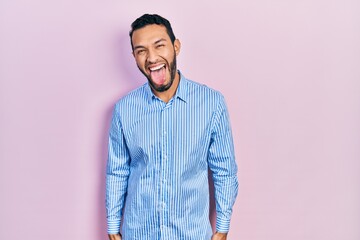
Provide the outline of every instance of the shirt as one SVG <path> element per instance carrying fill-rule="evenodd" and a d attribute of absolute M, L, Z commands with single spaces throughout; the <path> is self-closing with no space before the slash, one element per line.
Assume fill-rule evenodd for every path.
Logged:
<path fill-rule="evenodd" d="M 155 239 L 174 240 L 209 240 L 212 235 L 212 231 L 209 219 L 209 196 L 208 169 L 211 170 L 215 190 L 216 210 L 216 230 L 220 232 L 228 232 L 232 210 L 238 191 L 237 168 L 234 155 L 234 149 L 227 108 L 223 96 L 218 92 L 206 86 L 186 79 L 180 72 L 180 80 L 175 95 L 166 103 L 154 95 L 148 83 L 131 92 L 116 103 L 114 108 L 109 135 L 109 141 L 106 183 L 106 203 L 108 230 L 109 234 L 119 233 L 122 218 L 124 214 L 121 232 L 124 240 L 151 240 Z"/>

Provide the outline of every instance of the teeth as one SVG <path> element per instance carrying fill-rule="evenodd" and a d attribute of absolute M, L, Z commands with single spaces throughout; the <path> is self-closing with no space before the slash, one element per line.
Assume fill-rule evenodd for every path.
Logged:
<path fill-rule="evenodd" d="M 150 68 L 151 71 L 155 71 L 160 69 L 165 66 L 165 64 L 161 64 L 161 65 Z"/>

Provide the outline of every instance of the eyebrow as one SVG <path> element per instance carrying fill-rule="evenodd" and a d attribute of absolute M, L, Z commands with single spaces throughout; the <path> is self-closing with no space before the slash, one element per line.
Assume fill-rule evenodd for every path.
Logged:
<path fill-rule="evenodd" d="M 133 50 L 135 51 L 136 50 L 140 48 L 146 48 L 144 46 L 138 45 L 139 46 L 135 46 Z"/>
<path fill-rule="evenodd" d="M 154 44 L 157 44 L 163 41 L 166 41 L 166 39 L 162 38 L 154 42 Z M 134 47 L 134 51 L 137 49 L 141 48 L 145 48 L 145 47 L 141 45 L 138 45 Z"/>
<path fill-rule="evenodd" d="M 163 41 L 166 41 L 166 39 L 162 38 L 156 41 L 155 42 L 154 44 L 157 44 Z"/>

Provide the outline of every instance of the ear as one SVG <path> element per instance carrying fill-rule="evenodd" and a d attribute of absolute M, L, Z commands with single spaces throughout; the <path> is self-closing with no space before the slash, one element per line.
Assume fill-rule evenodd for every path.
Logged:
<path fill-rule="evenodd" d="M 179 39 L 176 39 L 174 42 L 174 47 L 176 55 L 177 57 L 180 52 L 181 47 L 181 43 L 180 43 Z"/>

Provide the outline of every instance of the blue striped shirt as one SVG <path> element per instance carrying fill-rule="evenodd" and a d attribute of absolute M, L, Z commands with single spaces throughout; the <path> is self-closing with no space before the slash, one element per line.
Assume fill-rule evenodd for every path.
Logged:
<path fill-rule="evenodd" d="M 124 240 L 152 240 L 156 239 L 173 240 L 209 240 L 212 235 L 212 231 L 209 219 L 209 201 L 208 168 L 211 172 L 215 188 L 216 212 L 216 230 L 220 232 L 228 232 L 233 205 L 238 191 L 237 170 L 234 154 L 234 149 L 227 108 L 223 97 L 220 93 L 205 86 L 188 80 L 180 73 L 180 81 L 174 96 L 167 104 L 153 94 L 148 83 L 131 92 L 116 103 L 113 114 L 109 135 L 109 149 L 107 168 L 106 191 L 106 201 L 108 234 L 120 233 L 120 224 L 123 219 L 121 232 Z"/>

